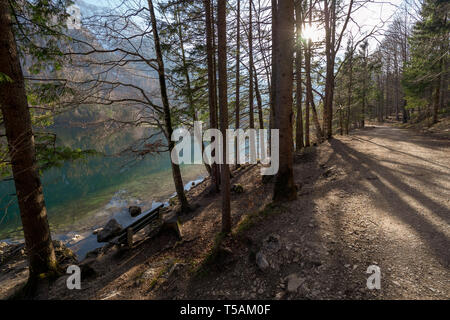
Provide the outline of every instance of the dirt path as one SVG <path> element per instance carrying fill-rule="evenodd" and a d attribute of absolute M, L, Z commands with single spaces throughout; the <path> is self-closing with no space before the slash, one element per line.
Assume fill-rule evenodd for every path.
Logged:
<path fill-rule="evenodd" d="M 336 234 L 340 239 L 340 245 L 344 247 L 342 253 L 351 259 L 350 265 L 360 264 L 363 269 L 370 264 L 376 264 L 380 266 L 383 279 L 381 291 L 371 292 L 378 298 L 450 298 L 450 141 L 412 133 L 411 131 L 398 129 L 387 126 L 379 126 L 360 131 L 349 137 L 332 140 L 330 144 L 332 152 L 326 164 L 335 164 L 338 169 L 343 169 L 344 177 L 324 186 L 327 191 L 322 194 L 323 198 L 316 201 L 319 207 L 323 209 L 327 220 L 336 226 Z M 336 197 L 343 197 L 344 201 L 335 201 Z M 329 207 L 335 205 L 334 210 Z"/>

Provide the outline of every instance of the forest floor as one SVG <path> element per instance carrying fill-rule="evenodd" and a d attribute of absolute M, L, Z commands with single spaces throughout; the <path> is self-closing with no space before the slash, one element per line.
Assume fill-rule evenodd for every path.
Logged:
<path fill-rule="evenodd" d="M 233 175 L 232 183 L 243 185 L 244 193 L 232 195 L 232 207 L 233 233 L 225 237 L 220 234 L 220 196 L 208 194 L 208 181 L 189 192 L 189 199 L 199 205 L 195 211 L 182 217 L 183 240 L 179 241 L 167 232 L 155 238 L 138 240 L 133 249 L 128 250 L 111 247 L 89 256 L 83 263 L 95 270 L 89 277 L 82 277 L 82 290 L 68 290 L 65 283 L 67 276 L 60 277 L 51 287 L 45 298 L 66 299 L 350 299 L 450 299 L 450 139 L 434 135 L 428 135 L 387 125 L 370 125 L 364 130 L 355 130 L 350 136 L 338 136 L 316 147 L 311 147 L 296 156 L 294 169 L 295 181 L 299 188 L 297 200 L 279 205 L 271 204 L 272 183 L 263 183 L 258 166 L 244 168 Z M 370 265 L 379 265 L 381 273 L 381 290 L 369 290 L 366 285 L 369 275 L 365 272 Z"/>
<path fill-rule="evenodd" d="M 414 130 L 422 133 L 434 135 L 438 135 L 450 139 L 450 117 L 441 116 L 437 124 L 432 124 L 432 117 L 426 118 L 421 121 L 417 121 L 417 120 L 412 123 L 407 123 L 403 124 L 398 122 L 394 124 L 400 128 L 405 128 Z"/>

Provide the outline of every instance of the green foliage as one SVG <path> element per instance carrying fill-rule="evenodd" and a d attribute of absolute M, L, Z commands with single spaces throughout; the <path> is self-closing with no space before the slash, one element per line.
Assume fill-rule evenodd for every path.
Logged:
<path fill-rule="evenodd" d="M 409 39 L 410 47 L 410 59 L 407 63 L 404 70 L 402 83 L 408 97 L 408 107 L 413 108 L 421 105 L 424 106 L 426 100 L 430 98 L 430 93 L 433 88 L 439 85 L 439 79 L 445 71 L 445 62 L 448 58 L 448 39 L 450 31 L 450 25 L 447 17 L 450 6 L 448 2 L 433 0 L 427 0 L 423 2 L 421 13 L 421 19 L 414 25 L 412 34 Z"/>
<path fill-rule="evenodd" d="M 2 143 L 2 140 L 0 140 L 0 177 L 2 177 L 6 176 L 10 174 L 10 168 L 9 163 L 7 160 L 7 151 L 8 153 L 7 145 L 6 143 Z"/>
<path fill-rule="evenodd" d="M 406 108 L 409 109 L 418 109 L 422 108 L 428 104 L 426 103 L 429 103 L 426 98 L 420 97 L 414 94 L 411 94 L 409 91 L 406 95 L 407 104 Z"/>
<path fill-rule="evenodd" d="M 351 112 L 349 119 L 350 123 L 356 123 L 361 117 L 363 101 L 365 106 L 364 115 L 369 117 L 377 117 L 381 122 L 391 111 L 402 112 L 404 122 L 408 117 L 408 110 L 429 112 L 431 105 L 436 102 L 431 99 L 439 93 L 439 89 L 447 74 L 450 27 L 447 16 L 450 9 L 449 1 L 429 0 L 424 0 L 419 18 L 412 28 L 409 36 L 409 27 L 403 17 L 399 16 L 394 19 L 386 32 L 385 37 L 376 51 L 368 56 L 366 41 L 361 44 L 358 53 L 350 42 L 336 82 L 335 98 L 337 106 L 349 107 Z M 352 74 L 352 83 L 349 81 Z M 407 102 L 406 108 L 403 101 Z"/>
<path fill-rule="evenodd" d="M 64 35 L 68 15 L 66 10 L 74 2 L 70 0 L 28 0 L 24 1 L 10 0 L 17 47 L 20 53 L 24 70 L 32 75 L 39 75 L 44 78 L 55 75 L 60 71 L 65 60 L 62 50 L 65 41 L 70 39 Z M 63 81 L 43 82 L 37 82 L 27 81 L 26 88 L 28 104 L 35 108 L 29 108 L 35 135 L 36 156 L 40 173 L 52 167 L 60 167 L 67 161 L 82 160 L 89 156 L 100 154 L 93 150 L 72 149 L 67 146 L 56 146 L 56 136 L 52 133 L 42 132 L 42 130 L 54 124 L 55 109 L 58 108 L 61 97 L 74 94 Z M 3 136 L 0 141 L 0 176 L 6 176 L 11 175 L 7 144 Z M 0 73 L 0 82 L 12 82 L 11 78 L 5 74 Z"/>
<path fill-rule="evenodd" d="M 33 106 L 46 105 L 54 105 L 62 96 L 69 95 L 73 95 L 74 93 L 72 89 L 67 87 L 64 82 L 46 82 L 44 83 L 29 83 L 27 86 L 27 91 L 28 103 Z"/>
<path fill-rule="evenodd" d="M 45 132 L 35 132 L 35 142 L 37 163 L 40 174 L 53 167 L 60 167 L 69 161 L 82 161 L 87 159 L 87 157 L 100 155 L 102 154 L 92 149 L 86 150 L 82 150 L 78 148 L 74 149 L 66 146 L 56 146 L 56 135 Z M 11 169 L 9 161 L 7 143 L 1 143 L 5 140 L 0 140 L 0 177 L 4 177 L 11 176 Z"/>
<path fill-rule="evenodd" d="M 27 0 L 23 1 L 15 0 L 10 1 L 14 20 L 14 25 L 16 36 L 16 40 L 19 51 L 23 58 L 27 62 L 28 72 L 32 74 L 38 74 L 44 71 L 55 71 L 60 70 L 64 59 L 63 53 L 61 49 L 61 42 L 66 39 L 63 32 L 66 27 L 66 23 L 68 16 L 66 9 L 73 4 L 73 0 Z"/>
<path fill-rule="evenodd" d="M 175 91 L 176 101 L 178 108 L 172 108 L 172 113 L 174 125 L 190 123 L 196 117 L 200 120 L 204 121 L 208 119 L 207 113 L 208 107 L 207 75 L 206 56 L 206 49 L 204 36 L 206 31 L 203 19 L 198 19 L 199 15 L 203 14 L 203 5 L 201 1 L 185 1 L 182 5 L 173 1 L 167 0 L 160 3 L 159 10 L 166 19 L 163 23 L 160 33 L 162 44 L 162 48 L 167 57 L 170 62 L 170 71 L 168 75 Z"/>
<path fill-rule="evenodd" d="M 13 81 L 9 76 L 1 72 L 0 73 L 0 83 L 12 83 Z"/>
<path fill-rule="evenodd" d="M 34 128 L 42 129 L 51 126 L 54 122 L 53 115 L 52 111 L 36 111 L 36 109 L 30 109 L 30 113 L 32 122 Z"/>
<path fill-rule="evenodd" d="M 82 160 L 86 160 L 87 156 L 99 155 L 99 153 L 94 150 L 82 150 L 78 148 L 74 149 L 67 147 L 52 147 L 48 144 L 37 144 L 38 159 L 38 163 L 39 169 L 41 174 L 47 169 L 54 167 L 61 167 L 65 162 L 69 161 Z"/>

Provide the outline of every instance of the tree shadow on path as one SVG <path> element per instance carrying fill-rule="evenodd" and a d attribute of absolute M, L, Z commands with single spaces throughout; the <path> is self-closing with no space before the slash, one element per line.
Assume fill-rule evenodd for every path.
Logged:
<path fill-rule="evenodd" d="M 381 178 L 368 180 L 378 192 L 381 197 L 385 202 L 380 205 L 385 205 L 388 210 L 387 212 L 413 228 L 434 254 L 436 258 L 444 267 L 448 268 L 450 264 L 450 241 L 447 235 L 438 229 L 421 213 L 402 198 L 396 189 L 400 190 L 408 196 L 416 200 L 426 207 L 433 213 L 449 224 L 449 208 L 428 197 L 403 181 L 399 177 L 395 175 L 395 170 L 381 164 L 369 156 L 354 149 L 337 139 L 332 139 L 330 143 L 335 153 L 350 165 L 355 173 L 364 176 L 370 175 Z M 382 182 L 381 179 L 386 180 L 388 184 Z"/>

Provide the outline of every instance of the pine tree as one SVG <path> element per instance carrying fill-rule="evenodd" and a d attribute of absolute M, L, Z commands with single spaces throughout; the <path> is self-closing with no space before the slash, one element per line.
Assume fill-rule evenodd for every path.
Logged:
<path fill-rule="evenodd" d="M 448 40 L 450 33 L 450 25 L 448 21 L 448 14 L 450 5 L 447 1 L 429 0 L 423 2 L 421 13 L 421 19 L 414 25 L 412 34 L 410 38 L 410 60 L 407 64 L 403 76 L 403 84 L 406 90 L 408 104 L 410 108 L 423 104 L 433 105 L 432 118 L 432 123 L 437 123 L 439 110 L 444 109 L 448 87 L 448 51 L 449 45 Z M 431 95 L 432 101 L 429 100 Z"/>
<path fill-rule="evenodd" d="M 19 55 L 27 54 L 31 57 L 33 62 L 30 68 L 32 72 L 38 73 L 45 64 L 59 65 L 57 58 L 60 54 L 55 36 L 63 27 L 67 16 L 65 12 L 66 8 L 69 3 L 64 1 L 56 3 L 46 1 L 26 2 L 0 0 L 0 71 L 0 104 L 8 146 L 9 156 L 13 175 L 23 228 L 26 248 L 29 261 L 29 277 L 27 285 L 27 294 L 32 294 L 37 287 L 38 281 L 58 272 L 58 268 L 49 227 L 42 186 L 37 165 L 36 148 L 23 71 Z M 37 31 L 41 36 L 41 42 L 46 41 L 45 47 L 36 44 L 33 40 L 33 36 Z M 15 33 L 20 28 L 20 35 L 18 40 Z"/>
<path fill-rule="evenodd" d="M 276 67 L 276 73 L 274 79 L 277 82 L 274 105 L 274 127 L 280 131 L 280 143 L 279 170 L 277 174 L 274 189 L 274 201 L 294 200 L 297 196 L 293 175 L 293 117 L 293 64 L 294 42 L 294 0 L 279 1 L 277 9 L 276 44 L 274 52 Z"/>

